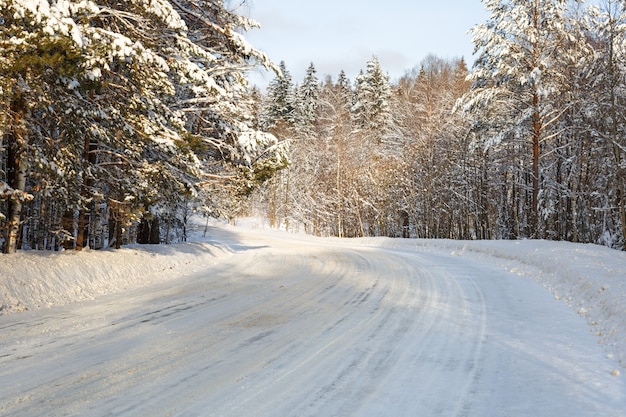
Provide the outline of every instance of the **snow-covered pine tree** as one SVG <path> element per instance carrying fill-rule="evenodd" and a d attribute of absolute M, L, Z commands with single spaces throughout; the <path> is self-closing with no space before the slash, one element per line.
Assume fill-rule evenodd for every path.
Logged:
<path fill-rule="evenodd" d="M 208 81 L 206 88 L 198 90 L 195 83 L 177 82 L 176 106 L 187 115 L 186 129 L 193 134 L 191 143 L 199 139 L 205 151 L 202 156 L 206 159 L 202 165 L 206 180 L 205 184 L 216 178 L 215 168 L 219 166 L 217 180 L 222 182 L 226 174 L 238 176 L 238 188 L 243 192 L 286 164 L 285 143 L 281 143 L 272 135 L 261 132 L 255 127 L 259 124 L 254 108 L 255 103 L 251 98 L 246 72 L 254 65 L 260 64 L 278 73 L 278 68 L 261 52 L 252 47 L 240 33 L 260 26 L 255 22 L 230 10 L 225 6 L 230 3 L 217 0 L 171 0 L 172 5 L 180 14 L 189 29 L 187 35 L 193 46 L 189 54 L 190 63 L 181 63 L 181 72 L 191 68 L 191 79 Z"/>
<path fill-rule="evenodd" d="M 357 76 L 356 83 L 355 100 L 352 108 L 353 116 L 357 125 L 364 129 L 372 131 L 380 140 L 386 133 L 392 122 L 390 101 L 392 96 L 389 76 L 385 74 L 378 59 L 375 57 L 367 63 L 366 70 Z"/>
<path fill-rule="evenodd" d="M 599 243 L 616 246 L 626 250 L 626 1 L 607 0 L 599 7 L 593 6 L 589 8 L 589 18 L 588 25 L 596 50 L 595 59 L 591 64 L 594 76 L 591 82 L 591 92 L 586 98 L 588 121 L 588 125 L 592 127 L 592 134 L 601 146 L 598 164 L 598 170 L 606 182 L 598 185 L 595 195 L 604 196 L 603 201 L 597 201 L 599 207 L 603 207 L 603 212 L 612 214 L 612 218 L 603 220 L 604 229 Z"/>
<path fill-rule="evenodd" d="M 315 165 L 318 171 L 317 177 L 315 181 L 318 185 L 312 200 L 317 202 L 318 213 L 326 213 L 325 226 L 321 220 L 316 223 L 316 227 L 321 230 L 325 229 L 337 236 L 342 237 L 352 234 L 350 217 L 355 214 L 350 212 L 347 202 L 349 198 L 348 191 L 352 183 L 352 164 L 358 164 L 357 153 L 352 135 L 352 119 L 350 111 L 354 94 L 351 87 L 350 81 L 342 69 L 335 84 L 330 78 L 325 82 L 320 92 L 320 105 L 319 109 L 320 129 L 320 137 L 327 140 L 318 142 L 319 148 L 315 154 L 320 156 L 319 160 Z M 359 151 L 363 151 L 366 147 L 361 146 Z"/>
<path fill-rule="evenodd" d="M 589 153 L 595 146 L 591 138 L 589 125 L 584 116 L 589 105 L 584 103 L 591 92 L 590 78 L 594 52 L 589 31 L 584 27 L 583 4 L 573 4 L 567 13 L 566 30 L 568 37 L 563 39 L 558 62 L 561 75 L 559 89 L 551 98 L 563 109 L 563 113 L 555 123 L 553 138 L 542 143 L 541 168 L 542 184 L 539 198 L 540 218 L 542 222 L 543 236 L 550 239 L 563 239 L 588 242 L 593 240 L 588 233 L 592 230 L 588 226 L 594 214 L 589 210 L 593 199 L 590 189 L 586 186 L 585 172 L 591 172 L 590 167 Z"/>
<path fill-rule="evenodd" d="M 193 191 L 199 181 L 217 176 L 215 166 L 232 166 L 245 185 L 265 177 L 286 164 L 284 148 L 273 136 L 251 129 L 247 109 L 238 107 L 238 100 L 247 89 L 244 69 L 257 62 L 268 64 L 266 57 L 246 43 L 237 30 L 250 28 L 254 23 L 225 11 L 221 1 L 93 1 L 0 0 L 0 45 L 3 51 L 0 61 L 0 117 L 3 121 L 2 138 L 7 150 L 0 154 L 7 167 L 1 176 L 0 199 L 4 200 L 4 251 L 13 253 L 19 246 L 23 203 L 28 198 L 55 195 L 56 213 L 65 213 L 69 223 L 62 225 L 59 219 L 50 222 L 51 228 L 63 229 L 80 242 L 87 214 L 98 212 L 94 204 L 105 204 L 117 222 L 111 227 L 117 230 L 142 210 L 169 195 Z M 111 233 L 118 246 L 121 242 L 119 234 Z"/>
<path fill-rule="evenodd" d="M 298 88 L 297 95 L 297 124 L 299 128 L 305 132 L 310 132 L 311 129 L 317 117 L 317 112 L 319 104 L 320 85 L 316 73 L 317 72 L 313 63 L 311 63 L 306 72 L 302 85 Z"/>
<path fill-rule="evenodd" d="M 567 36 L 567 0 L 483 0 L 490 16 L 486 23 L 473 27 L 472 32 L 476 51 L 480 53 L 470 77 L 473 84 L 472 90 L 464 99 L 464 112 L 472 118 L 484 148 L 506 153 L 505 159 L 511 163 L 505 169 L 506 181 L 511 183 L 509 195 L 516 196 L 516 200 L 504 205 L 513 209 L 501 221 L 508 229 L 507 236 L 517 237 L 521 235 L 538 237 L 542 235 L 539 212 L 539 200 L 542 184 L 540 163 L 543 144 L 558 134 L 557 123 L 569 104 L 557 101 L 563 75 L 559 61 L 568 53 L 562 49 Z M 523 197 L 527 188 L 531 190 L 527 199 Z"/>
<path fill-rule="evenodd" d="M 280 123 L 285 124 L 289 126 L 293 125 L 295 119 L 296 103 L 295 90 L 290 72 L 287 70 L 285 62 L 281 61 L 279 65 L 279 71 L 276 76 L 269 84 L 266 95 L 268 104 L 262 117 L 262 127 L 269 129 L 275 127 Z"/>
<path fill-rule="evenodd" d="M 349 112 L 352 106 L 352 102 L 354 94 L 351 87 L 350 81 L 346 75 L 344 70 L 341 70 L 338 76 L 336 85 L 340 92 L 341 102 L 346 110 Z"/>
<path fill-rule="evenodd" d="M 3 230 L 3 252 L 12 254 L 21 244 L 22 220 L 25 201 L 33 199 L 33 189 L 52 194 L 63 187 L 55 187 L 55 180 L 63 179 L 63 185 L 70 185 L 58 198 L 67 204 L 76 201 L 77 180 L 74 167 L 81 163 L 75 152 L 83 149 L 79 137 L 63 128 L 61 121 L 74 120 L 71 107 L 85 104 L 74 91 L 78 91 L 77 79 L 83 73 L 86 60 L 81 54 L 86 43 L 79 25 L 70 18 L 73 14 L 91 14 L 97 9 L 93 3 L 51 5 L 46 1 L 17 2 L 1 1 L 0 12 L 3 22 L 0 26 L 0 47 L 3 52 L 0 58 L 0 111 L 3 122 L 0 126 L 0 132 L 6 151 L 2 158 L 6 163 L 6 169 L 0 179 L 0 200 L 4 200 L 7 215 Z M 58 144 L 61 137 L 66 141 L 63 147 Z M 59 111 L 59 104 L 66 107 Z"/>

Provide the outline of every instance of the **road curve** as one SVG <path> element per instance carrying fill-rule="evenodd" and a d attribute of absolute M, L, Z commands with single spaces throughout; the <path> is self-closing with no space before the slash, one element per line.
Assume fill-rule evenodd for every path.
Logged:
<path fill-rule="evenodd" d="M 229 242 L 236 254 L 221 264 L 169 283 L 68 306 L 0 317 L 0 416 L 193 416 L 261 416 L 477 416 L 626 416 L 623 379 L 610 376 L 611 366 L 582 321 L 534 283 L 489 266 L 447 255 L 364 247 L 330 241 L 313 241 L 277 234 L 249 233 L 237 237 L 229 229 L 217 228 L 212 231 L 220 240 Z"/>

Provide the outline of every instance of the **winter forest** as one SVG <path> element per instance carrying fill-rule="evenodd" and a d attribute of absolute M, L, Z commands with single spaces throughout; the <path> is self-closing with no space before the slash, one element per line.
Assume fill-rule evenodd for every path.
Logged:
<path fill-rule="evenodd" d="M 598 7 L 571 0 L 482 0 L 490 17 L 471 30 L 477 54 L 476 62 L 430 56 L 393 82 L 374 56 L 353 81 L 343 73 L 319 79 L 313 62 L 303 80 L 293 80 L 284 62 L 277 65 L 245 41 L 244 34 L 258 24 L 238 14 L 236 4 L 219 0 L 0 0 L 0 240 L 5 254 L 21 249 L 47 250 L 116 247 L 129 243 L 158 243 L 185 240 L 187 223 L 192 212 L 231 219 L 249 215 L 266 217 L 273 227 L 319 235 L 344 237 L 373 236 L 468 239 L 504 239 L 535 238 L 597 243 L 624 250 L 626 241 L 626 0 L 603 0 Z M 259 64 L 277 73 L 265 92 L 248 84 L 246 72 Z"/>

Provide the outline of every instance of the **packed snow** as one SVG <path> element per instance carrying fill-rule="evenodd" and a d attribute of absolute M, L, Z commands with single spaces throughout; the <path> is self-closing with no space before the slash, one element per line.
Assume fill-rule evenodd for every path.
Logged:
<path fill-rule="evenodd" d="M 519 416 L 626 416 L 626 385 L 622 375 L 626 360 L 626 253 L 594 245 L 541 241 L 465 241 L 374 238 L 352 239 L 318 238 L 272 230 L 249 221 L 237 227 L 214 223 L 204 239 L 200 227 L 192 242 L 163 246 L 134 246 L 119 250 L 50 253 L 24 252 L 0 258 L 0 415 L 162 416 L 372 416 L 433 415 L 486 417 Z"/>

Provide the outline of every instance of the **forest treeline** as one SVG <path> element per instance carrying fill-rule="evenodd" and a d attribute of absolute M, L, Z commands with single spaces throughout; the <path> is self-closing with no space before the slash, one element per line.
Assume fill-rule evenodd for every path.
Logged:
<path fill-rule="evenodd" d="M 605 1 L 601 7 L 583 7 L 582 3 L 550 0 L 532 1 L 484 1 L 491 18 L 472 30 L 478 58 L 470 70 L 463 59 L 442 59 L 432 55 L 392 84 L 375 56 L 353 82 L 343 74 L 318 81 L 313 63 L 301 83 L 294 83 L 282 62 L 283 76 L 272 80 L 257 112 L 259 127 L 291 140 L 290 167 L 278 173 L 256 197 L 251 209 L 261 209 L 275 226 L 304 229 L 312 234 L 338 236 L 384 236 L 463 239 L 503 239 L 536 238 L 597 243 L 624 249 L 626 219 L 626 1 Z"/>
<path fill-rule="evenodd" d="M 398 80 L 391 81 L 375 56 L 352 81 L 343 72 L 320 80 L 312 63 L 304 79 L 294 82 L 285 64 L 276 65 L 246 42 L 242 34 L 257 24 L 237 13 L 239 3 L 217 0 L 108 1 L 0 0 L 0 243 L 7 254 L 20 249 L 99 248 L 136 242 L 153 243 L 185 240 L 187 220 L 195 209 L 212 216 L 264 215 L 273 226 L 324 236 L 382 236 L 465 239 L 503 239 L 536 238 L 598 243 L 623 250 L 626 238 L 626 1 L 606 0 L 598 7 L 562 0 L 483 0 L 490 18 L 472 29 L 477 61 L 429 56 Z M 249 87 L 245 72 L 257 64 L 274 70 L 277 75 L 265 92 Z"/>

